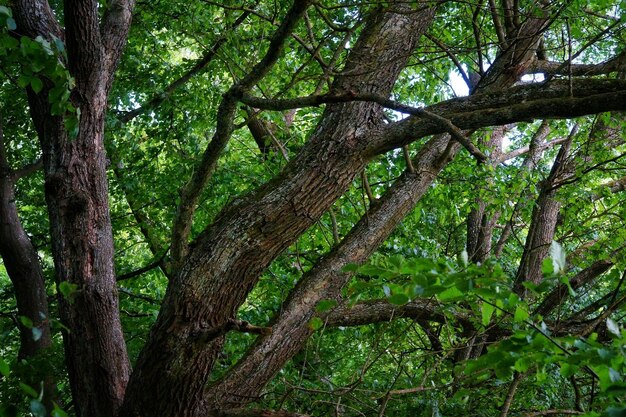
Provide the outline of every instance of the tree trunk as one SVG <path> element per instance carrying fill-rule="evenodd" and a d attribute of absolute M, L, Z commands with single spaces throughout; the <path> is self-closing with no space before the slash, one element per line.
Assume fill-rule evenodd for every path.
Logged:
<path fill-rule="evenodd" d="M 115 417 L 122 401 L 130 369 L 120 322 L 116 281 L 113 266 L 113 241 L 109 212 L 105 154 L 103 142 L 104 116 L 114 72 L 127 36 L 133 1 L 114 0 L 101 15 L 97 2 L 67 0 L 64 4 L 65 31 L 59 27 L 46 1 L 17 0 L 15 4 L 17 31 L 22 36 L 50 38 L 54 34 L 66 42 L 68 68 L 76 83 L 72 93 L 72 104 L 79 110 L 78 133 L 74 139 L 68 136 L 62 117 L 52 115 L 48 94 L 52 82 L 46 81 L 44 89 L 38 95 L 28 89 L 30 110 L 42 148 L 46 195 L 57 284 L 65 289 L 75 287 L 67 297 L 60 296 L 59 303 L 61 320 L 68 330 L 64 335 L 65 354 L 76 412 L 78 416 L 101 417 Z"/>
<path fill-rule="evenodd" d="M 11 170 L 5 157 L 3 130 L 0 124 L 0 254 L 14 288 L 18 315 L 30 320 L 32 327 L 25 326 L 19 322 L 20 342 L 18 360 L 34 358 L 52 345 L 47 295 L 44 277 L 37 253 L 20 220 L 15 202 L 15 182 L 19 177 L 18 172 Z M 51 410 L 54 393 L 54 382 L 49 368 L 45 367 L 32 367 L 32 377 L 27 382 L 37 389 L 40 382 L 44 382 L 43 402 L 47 409 Z"/>
<path fill-rule="evenodd" d="M 573 131 L 568 141 L 562 145 L 548 178 L 540 183 L 540 192 L 533 210 L 530 225 L 521 260 L 515 277 L 514 290 L 517 294 L 524 296 L 526 291 L 522 284 L 527 281 L 538 285 L 543 280 L 542 264 L 548 253 L 555 234 L 559 212 L 561 204 L 556 197 L 556 191 L 560 182 L 570 174 L 573 167 L 567 160 L 573 134 Z"/>

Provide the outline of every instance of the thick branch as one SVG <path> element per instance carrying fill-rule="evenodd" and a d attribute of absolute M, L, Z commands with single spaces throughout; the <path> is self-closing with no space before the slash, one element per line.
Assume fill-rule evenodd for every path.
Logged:
<path fill-rule="evenodd" d="M 570 66 L 557 62 L 541 60 L 535 61 L 535 63 L 526 70 L 526 73 L 542 73 L 554 75 L 581 76 L 594 76 L 624 71 L 626 64 L 626 51 L 607 61 L 597 64 L 573 64 Z"/>
<path fill-rule="evenodd" d="M 63 40 L 64 36 L 63 31 L 57 21 L 53 11 L 50 7 L 48 1 L 44 0 L 17 0 L 12 2 L 12 6 L 15 18 L 18 24 L 17 33 L 35 39 L 38 35 L 46 39 L 51 40 L 52 35 Z"/>
<path fill-rule="evenodd" d="M 135 4 L 135 0 L 112 0 L 106 4 L 106 11 L 103 17 L 101 27 L 100 27 L 104 57 L 105 73 L 112 75 L 117 67 L 124 47 L 126 43 L 132 18 L 132 14 Z M 111 75 L 106 89 L 108 91 L 113 78 Z"/>
<path fill-rule="evenodd" d="M 357 326 L 390 321 L 401 318 L 409 318 L 415 320 L 423 320 L 441 323 L 447 323 L 448 318 L 443 314 L 436 301 L 428 299 L 418 299 L 401 306 L 391 304 L 386 300 L 373 300 L 360 303 L 353 306 L 344 306 L 333 309 L 329 314 L 323 317 L 325 321 L 325 326 L 329 327 L 350 326 Z M 460 314 L 456 316 L 457 322 L 465 328 L 474 328 L 469 317 Z"/>
<path fill-rule="evenodd" d="M 551 119 L 570 118 L 609 111 L 617 111 L 626 109 L 626 82 L 619 80 L 585 80 L 573 82 L 572 96 L 570 96 L 569 82 L 556 81 L 543 85 L 530 85 L 514 87 L 498 93 L 485 93 L 463 98 L 452 99 L 426 108 L 429 112 L 437 114 L 447 119 L 461 130 L 468 130 L 536 119 Z M 390 124 L 371 134 L 366 140 L 367 146 L 366 155 L 375 155 L 397 148 L 426 135 L 444 133 L 443 129 L 432 121 L 414 115 L 404 120 Z"/>

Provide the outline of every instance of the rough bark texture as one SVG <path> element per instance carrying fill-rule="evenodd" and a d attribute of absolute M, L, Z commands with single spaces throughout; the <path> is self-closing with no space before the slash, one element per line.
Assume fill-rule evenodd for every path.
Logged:
<path fill-rule="evenodd" d="M 493 231 L 500 213 L 495 213 L 488 209 L 488 203 L 480 197 L 476 197 L 475 205 L 470 212 L 467 219 L 467 241 L 466 248 L 470 262 L 477 263 L 483 263 L 491 253 Z M 507 131 L 506 127 L 501 127 L 494 130 L 484 145 L 489 151 L 489 160 L 479 163 L 487 163 L 495 167 L 502 152 L 502 141 Z M 493 178 L 487 178 L 484 185 L 476 187 L 476 191 L 480 194 L 480 188 L 493 183 Z"/>
<path fill-rule="evenodd" d="M 438 136 L 426 144 L 414 161 L 416 173 L 405 172 L 388 192 L 370 208 L 367 215 L 362 218 L 338 246 L 302 278 L 281 309 L 281 314 L 272 325 L 272 333 L 259 339 L 246 355 L 226 377 L 208 389 L 207 400 L 212 408 L 226 408 L 252 401 L 260 394 L 262 389 L 287 361 L 301 349 L 312 332 L 308 324 L 315 314 L 315 306 L 323 299 L 339 299 L 343 287 L 350 278 L 351 274 L 340 272 L 347 264 L 364 262 L 390 234 L 393 229 L 415 206 L 440 171 L 450 160 L 460 147 L 456 144 L 449 144 L 449 136 Z"/>
<path fill-rule="evenodd" d="M 521 168 L 524 170 L 533 170 L 536 166 L 541 157 L 544 148 L 543 144 L 550 131 L 549 124 L 544 120 L 533 136 L 528 147 L 528 152 Z M 519 198 L 513 210 L 513 213 L 510 219 L 506 224 L 499 238 L 494 251 L 494 256 L 498 259 L 501 255 L 505 245 L 513 230 L 513 224 L 516 214 L 528 204 L 531 199 L 531 193 L 529 189 L 526 189 Z"/>
<path fill-rule="evenodd" d="M 172 229 L 171 253 L 173 268 L 178 271 L 182 265 L 188 252 L 188 240 L 190 235 L 193 218 L 201 192 L 204 190 L 216 167 L 219 156 L 230 138 L 234 127 L 233 123 L 237 108 L 238 99 L 266 76 L 277 61 L 285 45 L 286 40 L 291 34 L 311 3 L 311 0 L 295 0 L 270 41 L 266 54 L 250 71 L 245 77 L 231 87 L 224 95 L 218 109 L 216 130 L 203 155 L 190 181 L 181 189 L 181 200 L 177 208 Z"/>
<path fill-rule="evenodd" d="M 48 98 L 49 84 L 37 95 L 31 90 L 28 95 L 31 113 L 42 148 L 45 177 L 45 191 L 50 221 L 52 246 L 57 283 L 67 282 L 76 285 L 77 290 L 68 298 L 60 298 L 60 313 L 62 321 L 69 331 L 64 334 L 65 353 L 76 411 L 77 415 L 93 417 L 115 416 L 121 404 L 130 369 L 119 318 L 118 297 L 113 264 L 113 243 L 108 204 L 108 189 L 106 173 L 106 160 L 103 143 L 104 117 L 109 89 L 127 35 L 133 2 L 113 1 L 108 6 L 101 26 L 97 1 L 69 1 L 64 2 L 65 34 L 69 70 L 76 81 L 73 104 L 80 109 L 79 132 L 76 138 L 69 137 L 61 117 L 52 115 Z M 62 32 L 45 1 L 17 1 L 15 7 L 19 34 L 48 37 Z"/>
<path fill-rule="evenodd" d="M 514 291 L 523 296 L 526 292 L 522 284 L 526 281 L 538 284 L 543 280 L 542 264 L 548 253 L 555 234 L 559 211 L 561 204 L 556 197 L 557 185 L 570 174 L 573 167 L 567 160 L 571 143 L 571 139 L 563 144 L 553 165 L 550 175 L 540 185 L 540 191 L 532 214 L 531 221 L 520 264 L 515 278 Z"/>
<path fill-rule="evenodd" d="M 263 387 L 287 361 L 300 350 L 311 333 L 308 322 L 314 315 L 316 304 L 323 299 L 338 299 L 341 289 L 350 276 L 340 271 L 346 264 L 364 262 L 384 240 L 398 223 L 415 205 L 441 170 L 454 156 L 459 148 L 458 144 L 451 145 L 448 135 L 435 137 L 423 146 L 422 150 L 413 162 L 416 173 L 406 172 L 371 208 L 368 213 L 351 231 L 337 248 L 323 259 L 308 273 L 301 280 L 282 307 L 280 316 L 274 320 L 272 334 L 259 338 L 246 355 L 223 379 L 208 389 L 207 401 L 210 407 L 231 407 L 252 401 L 260 394 Z M 508 87 L 508 77 L 492 76 L 490 87 L 485 87 L 485 91 L 497 88 Z M 502 54 L 500 58 L 511 64 L 511 54 Z"/>

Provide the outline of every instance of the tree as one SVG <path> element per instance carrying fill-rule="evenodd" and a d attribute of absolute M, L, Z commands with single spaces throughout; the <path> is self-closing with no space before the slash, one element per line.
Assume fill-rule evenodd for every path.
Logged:
<path fill-rule="evenodd" d="M 214 2 L 135 4 L 129 1 L 16 1 L 3 10 L 6 88 L 16 95 L 23 87 L 37 142 L 22 146 L 18 129 L 6 123 L 0 157 L 2 178 L 0 248 L 21 318 L 21 357 L 31 357 L 53 345 L 49 324 L 58 313 L 72 401 L 61 405 L 80 416 L 147 416 L 270 415 L 275 411 L 251 409 L 278 373 L 292 365 L 319 328 L 370 324 L 410 317 L 444 366 L 437 365 L 447 389 L 457 394 L 472 386 L 455 364 L 488 376 L 481 386 L 512 379 L 498 412 L 506 416 L 529 369 L 543 376 L 552 359 L 568 364 L 578 413 L 586 394 L 593 409 L 602 409 L 624 388 L 618 383 L 621 363 L 599 365 L 588 359 L 600 349 L 612 352 L 623 336 L 615 321 L 624 299 L 618 270 L 623 267 L 623 210 L 621 190 L 623 143 L 620 111 L 626 110 L 621 10 L 613 5 L 593 5 L 581 12 L 579 4 L 388 2 L 345 5 L 304 0 L 233 5 Z M 50 240 L 35 246 L 16 200 L 16 181 L 37 170 L 41 164 Z M 400 238 L 395 252 L 417 244 L 421 261 L 398 257 L 376 258 L 361 268 L 402 222 L 425 230 L 419 239 Z M 446 100 L 445 78 L 459 73 L 472 94 Z M 555 337 L 587 337 L 603 325 L 586 356 Z M 288 279 L 283 295 L 264 279 L 274 266 Z M 25 122 L 24 97 L 6 108 L 7 120 Z M 43 275 L 54 276 L 58 297 L 49 312 Z M 535 348 L 561 347 L 550 355 L 532 356 L 519 340 L 530 340 Z M 392 412 L 389 400 L 403 391 L 389 388 L 374 413 Z M 416 204 L 437 208 L 426 223 L 414 218 Z M 145 322 L 126 323 L 120 312 L 134 305 Z M 144 274 L 162 283 L 146 281 L 121 290 L 130 299 L 120 301 L 120 287 Z M 320 225 L 329 216 L 333 238 L 320 244 Z M 25 205 L 37 198 L 36 180 L 18 202 Z M 40 264 L 35 247 L 54 260 L 53 269 Z M 597 378 L 609 402 L 593 401 Z M 249 303 L 259 303 L 261 313 L 244 320 Z M 259 405 L 279 411 L 288 396 Z M 254 341 L 231 340 L 238 331 L 257 335 Z M 359 175 L 364 207 L 353 204 Z M 588 296 L 567 300 L 578 288 L 590 288 Z M 158 303 L 158 317 L 148 321 L 145 313 Z M 447 260 L 457 254 L 462 258 L 458 272 Z M 478 389 L 468 409 L 484 401 Z M 288 409 L 310 411 L 293 399 Z M 303 261 L 302 245 L 314 256 Z M 47 388 L 47 410 L 55 406 Z M 591 382 L 578 381 L 590 369 Z M 517 147 L 506 153 L 504 139 Z M 566 264 L 563 247 L 574 254 Z M 521 356 L 525 362 L 513 361 L 506 354 Z M 253 153 L 256 141 L 263 156 Z M 397 382 L 405 365 L 398 364 Z"/>

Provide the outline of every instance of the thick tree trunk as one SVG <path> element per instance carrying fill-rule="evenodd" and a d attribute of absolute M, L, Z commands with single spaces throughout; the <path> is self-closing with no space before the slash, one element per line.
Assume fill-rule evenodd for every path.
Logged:
<path fill-rule="evenodd" d="M 118 298 L 113 262 L 113 240 L 108 206 L 107 163 L 103 144 L 104 114 L 113 77 L 129 28 L 133 1 L 113 0 L 102 15 L 97 2 L 67 0 L 64 4 L 65 32 L 61 29 L 45 0 L 28 1 L 18 0 L 15 5 L 19 34 L 31 37 L 41 36 L 49 40 L 53 34 L 65 39 L 69 71 L 77 83 L 72 92 L 73 105 L 80 111 L 77 137 L 71 139 L 65 129 L 62 117 L 52 115 L 48 94 L 50 81 L 38 95 L 28 90 L 30 110 L 41 144 L 45 177 L 45 192 L 50 222 L 52 247 L 58 286 L 72 284 L 76 289 L 67 297 L 61 296 L 59 302 L 61 319 L 68 330 L 64 335 L 65 354 L 76 412 L 78 416 L 101 417 L 115 417 L 122 401 L 130 369 L 119 317 Z"/>
<path fill-rule="evenodd" d="M 568 176 L 573 168 L 573 164 L 568 162 L 568 158 L 572 135 L 569 140 L 563 144 L 558 154 L 548 178 L 540 183 L 540 192 L 533 210 L 529 229 L 522 256 L 514 282 L 514 291 L 523 296 L 527 293 L 522 284 L 527 281 L 538 285 L 543 280 L 542 264 L 548 253 L 555 234 L 559 211 L 562 205 L 556 196 L 556 191 L 560 182 Z"/>
<path fill-rule="evenodd" d="M 364 132 L 383 123 L 382 107 L 375 103 L 353 102 L 328 106 L 316 131 L 303 150 L 286 168 L 281 175 L 252 194 L 236 202 L 221 214 L 216 223 L 201 235 L 189 253 L 179 274 L 171 283 L 157 322 L 147 345 L 140 356 L 128 390 L 124 416 L 191 416 L 203 409 L 204 388 L 215 360 L 222 347 L 223 337 L 213 337 L 236 312 L 266 266 L 283 250 L 318 219 L 348 187 L 356 174 L 362 170 L 367 161 L 361 156 L 363 145 L 358 139 Z M 418 38 L 429 25 L 433 15 L 432 8 L 418 13 L 374 13 L 348 59 L 344 73 L 333 85 L 336 91 L 373 92 L 387 97 L 407 59 L 406 50 L 412 50 Z M 371 67 L 373 62 L 379 63 L 376 68 Z M 406 11 L 405 6 L 394 6 Z M 402 49 L 392 46 L 402 44 Z"/>
<path fill-rule="evenodd" d="M 31 95 L 31 109 L 40 138 L 44 156 L 45 188 L 51 228 L 52 246 L 58 285 L 73 284 L 76 289 L 69 297 L 59 297 L 61 320 L 69 330 L 64 335 L 65 349 L 74 401 L 79 414 L 85 416 L 114 416 L 121 403 L 130 371 L 119 315 L 117 287 L 113 266 L 113 241 L 109 214 L 105 156 L 102 148 L 104 104 L 85 102 L 81 107 L 80 134 L 74 141 L 68 138 L 61 119 L 50 115 L 47 102 Z"/>
<path fill-rule="evenodd" d="M 340 272 L 346 264 L 364 262 L 378 247 L 401 220 L 412 210 L 440 172 L 455 155 L 460 145 L 451 143 L 448 135 L 440 135 L 427 142 L 413 162 L 416 172 L 405 172 L 401 177 L 368 212 L 344 239 L 340 245 L 324 258 L 302 278 L 281 309 L 281 313 L 272 324 L 272 334 L 260 337 L 243 358 L 223 379 L 207 389 L 207 408 L 225 408 L 239 406 L 255 400 L 260 394 L 263 388 L 285 363 L 302 348 L 312 332 L 308 325 L 309 320 L 314 316 L 317 303 L 324 299 L 339 299 L 341 290 L 351 275 Z M 491 74 L 491 83 L 485 90 L 505 87 L 509 81 L 509 76 L 500 78 Z M 522 42 L 529 42 L 525 35 L 536 36 L 537 25 L 528 25 L 529 33 L 522 33 Z M 516 63 L 509 54 L 504 54 L 499 58 L 512 65 Z M 527 55 L 521 55 L 517 59 L 527 59 Z"/>

